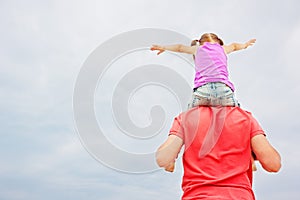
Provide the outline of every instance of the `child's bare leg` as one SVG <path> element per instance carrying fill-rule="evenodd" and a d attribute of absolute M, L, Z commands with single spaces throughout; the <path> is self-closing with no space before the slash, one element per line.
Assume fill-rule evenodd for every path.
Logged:
<path fill-rule="evenodd" d="M 257 171 L 257 169 L 253 155 L 251 155 L 252 169 L 252 171 Z"/>

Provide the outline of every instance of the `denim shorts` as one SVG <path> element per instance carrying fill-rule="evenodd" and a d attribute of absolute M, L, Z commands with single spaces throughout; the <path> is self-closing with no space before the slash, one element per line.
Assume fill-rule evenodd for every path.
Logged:
<path fill-rule="evenodd" d="M 234 93 L 230 87 L 223 83 L 219 82 L 211 82 L 197 88 L 195 88 L 192 96 L 192 100 L 190 104 L 189 102 L 188 108 L 190 108 L 195 107 L 200 105 L 205 106 L 231 106 L 235 107 L 236 106 L 240 106 L 236 98 L 235 97 Z"/>

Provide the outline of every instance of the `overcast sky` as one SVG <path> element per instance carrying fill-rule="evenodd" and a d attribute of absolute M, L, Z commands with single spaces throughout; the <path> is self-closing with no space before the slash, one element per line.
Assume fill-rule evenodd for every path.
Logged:
<path fill-rule="evenodd" d="M 237 52 L 229 56 L 230 77 L 236 88 L 236 95 L 243 108 L 252 112 L 265 130 L 269 139 L 281 154 L 283 167 L 278 174 L 267 173 L 259 166 L 254 175 L 254 189 L 257 199 L 275 200 L 299 198 L 300 158 L 299 142 L 300 138 L 299 108 L 300 90 L 299 82 L 300 74 L 299 64 L 300 28 L 300 20 L 299 16 L 300 2 L 296 0 L 278 1 L 267 0 L 263 1 L 217 0 L 210 1 L 190 0 L 183 1 L 153 0 L 149 1 L 137 0 L 106 0 L 44 1 L 30 0 L 26 1 L 2 0 L 0 4 L 0 74 L 0 119 L 1 123 L 0 156 L 0 199 L 9 200 L 41 199 L 108 200 L 130 199 L 145 200 L 161 199 L 168 200 L 180 199 L 181 193 L 182 166 L 179 158 L 175 173 L 166 173 L 162 170 L 141 174 L 124 173 L 106 166 L 97 160 L 84 148 L 76 129 L 72 105 L 75 83 L 85 61 L 96 48 L 113 37 L 128 31 L 150 28 L 171 30 L 192 39 L 197 38 L 204 32 L 216 32 L 226 43 L 235 42 L 244 42 L 254 37 L 258 40 L 254 46 L 242 52 Z M 98 111 L 98 121 L 107 128 L 106 135 L 112 143 L 130 152 L 143 153 L 155 150 L 166 137 L 173 118 L 181 111 L 175 101 L 169 99 L 171 95 L 163 96 L 164 90 L 153 86 L 155 91 L 163 97 L 148 97 L 149 93 L 140 91 L 129 100 L 130 119 L 142 126 L 149 123 L 151 105 L 163 103 L 166 111 L 163 131 L 147 140 L 130 141 L 117 139 L 130 137 L 121 133 L 110 134 L 109 130 L 116 126 L 109 118 L 112 114 L 109 110 L 101 111 L 104 106 L 101 102 L 108 91 L 99 87 L 95 96 L 97 100 L 95 107 Z M 142 54 L 143 64 L 155 60 L 171 67 L 180 64 L 181 60 L 159 58 L 150 52 Z M 136 66 L 142 64 L 132 55 L 114 63 L 115 67 L 123 65 L 129 70 L 131 60 Z M 194 80 L 189 69 L 183 72 L 175 67 L 191 85 Z M 111 80 L 119 80 L 111 74 L 106 80 L 109 86 Z"/>

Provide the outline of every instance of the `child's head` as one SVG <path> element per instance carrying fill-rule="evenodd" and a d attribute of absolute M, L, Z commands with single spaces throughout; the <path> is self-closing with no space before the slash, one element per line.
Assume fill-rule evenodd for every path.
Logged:
<path fill-rule="evenodd" d="M 216 34 L 212 33 L 207 33 L 203 34 L 199 40 L 194 40 L 191 42 L 191 46 L 195 46 L 199 41 L 200 45 L 203 45 L 205 41 L 206 42 L 214 42 L 218 43 L 222 46 L 224 44 L 223 42 Z"/>

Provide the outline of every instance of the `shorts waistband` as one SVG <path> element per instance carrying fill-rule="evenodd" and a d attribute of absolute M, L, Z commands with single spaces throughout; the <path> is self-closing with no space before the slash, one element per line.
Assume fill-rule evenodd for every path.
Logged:
<path fill-rule="evenodd" d="M 213 87 L 221 87 L 219 86 L 225 87 L 223 86 L 230 88 L 232 90 L 228 85 L 222 82 L 209 82 L 211 83 L 207 83 L 198 87 L 193 89 L 193 92 L 195 92 L 198 88 L 210 86 Z"/>

